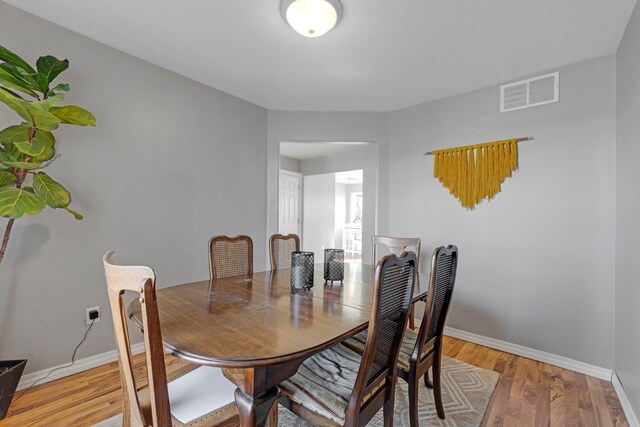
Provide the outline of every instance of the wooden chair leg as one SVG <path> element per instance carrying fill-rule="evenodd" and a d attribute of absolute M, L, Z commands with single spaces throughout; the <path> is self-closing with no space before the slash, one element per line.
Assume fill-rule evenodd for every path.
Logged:
<path fill-rule="evenodd" d="M 434 399 L 438 416 L 438 417 L 445 420 L 445 414 L 442 400 L 441 391 L 441 356 L 440 352 L 437 352 L 434 359 L 433 370 L 433 385 Z"/>
<path fill-rule="evenodd" d="M 418 405 L 419 399 L 418 400 L 419 387 L 418 389 L 419 379 L 414 375 L 410 375 L 408 383 L 408 387 L 410 419 L 410 427 L 419 427 L 418 420 Z"/>
<path fill-rule="evenodd" d="M 131 421 L 130 412 L 128 408 L 128 405 L 126 405 L 123 409 L 122 423 L 122 427 L 130 427 L 131 425 Z"/>
<path fill-rule="evenodd" d="M 433 388 L 433 384 L 430 379 L 429 376 L 429 371 L 428 369 L 424 375 L 424 383 L 426 387 L 431 389 Z"/>
<path fill-rule="evenodd" d="M 395 387 L 389 387 L 390 390 L 388 391 L 389 395 L 383 407 L 384 427 L 393 427 L 394 407 Z"/>
<path fill-rule="evenodd" d="M 122 405 L 123 409 L 122 416 L 122 427 L 130 427 L 131 425 L 131 417 L 130 406 L 128 398 L 128 395 L 124 389 L 123 387 L 122 390 L 123 396 L 122 401 Z"/>

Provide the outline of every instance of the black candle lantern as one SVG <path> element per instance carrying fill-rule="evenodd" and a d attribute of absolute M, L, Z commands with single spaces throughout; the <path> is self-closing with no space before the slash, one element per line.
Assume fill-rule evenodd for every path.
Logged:
<path fill-rule="evenodd" d="M 291 289 L 295 291 L 306 291 L 313 287 L 314 281 L 314 256 L 313 252 L 299 251 L 295 251 L 291 253 Z"/>
<path fill-rule="evenodd" d="M 344 250 L 340 249 L 324 249 L 324 275 L 325 283 L 328 281 L 343 281 L 344 277 Z"/>

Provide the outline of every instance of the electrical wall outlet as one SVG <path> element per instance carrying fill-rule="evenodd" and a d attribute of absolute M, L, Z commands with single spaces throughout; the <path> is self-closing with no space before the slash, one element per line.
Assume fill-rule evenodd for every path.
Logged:
<path fill-rule="evenodd" d="M 92 307 L 86 308 L 86 318 L 85 316 L 86 325 L 89 326 L 92 322 L 96 323 L 100 322 L 101 319 L 100 308 L 99 306 L 96 306 Z M 91 313 L 96 312 L 97 312 L 97 317 L 93 321 L 91 314 Z"/>

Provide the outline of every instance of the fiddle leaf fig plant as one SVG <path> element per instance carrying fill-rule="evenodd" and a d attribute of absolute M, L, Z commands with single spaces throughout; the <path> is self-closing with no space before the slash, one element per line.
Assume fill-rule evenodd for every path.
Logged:
<path fill-rule="evenodd" d="M 42 211 L 47 207 L 66 210 L 78 220 L 83 219 L 82 215 L 70 209 L 71 195 L 65 187 L 43 171 L 48 166 L 56 159 L 56 140 L 53 132 L 62 124 L 81 126 L 95 126 L 96 120 L 92 113 L 75 105 L 60 105 L 64 99 L 64 94 L 70 90 L 70 86 L 66 83 L 53 84 L 54 80 L 69 67 L 69 60 L 60 60 L 52 56 L 42 56 L 37 60 L 34 68 L 16 54 L 0 45 L 0 101 L 17 114 L 21 121 L 0 131 L 0 216 L 8 218 L 0 250 L 0 262 L 2 262 L 9 240 L 14 221 L 24 215 L 33 215 Z"/>

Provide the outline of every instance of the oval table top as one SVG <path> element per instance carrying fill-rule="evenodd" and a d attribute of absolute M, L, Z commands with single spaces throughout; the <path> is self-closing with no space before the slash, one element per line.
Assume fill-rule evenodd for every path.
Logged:
<path fill-rule="evenodd" d="M 167 350 L 176 356 L 199 364 L 231 368 L 245 368 L 272 365 L 307 357 L 365 329 L 369 320 L 372 298 L 374 267 L 360 264 L 345 263 L 345 277 L 343 282 L 323 283 L 323 264 L 315 264 L 314 288 L 304 293 L 292 292 L 290 288 L 290 268 L 277 271 L 256 272 L 251 276 L 236 276 L 224 279 L 202 281 L 173 286 L 157 290 L 158 303 L 163 341 Z M 414 292 L 414 300 L 425 299 L 427 290 L 427 277 L 420 277 Z M 129 306 L 129 316 L 141 326 L 140 306 L 135 299 Z"/>

